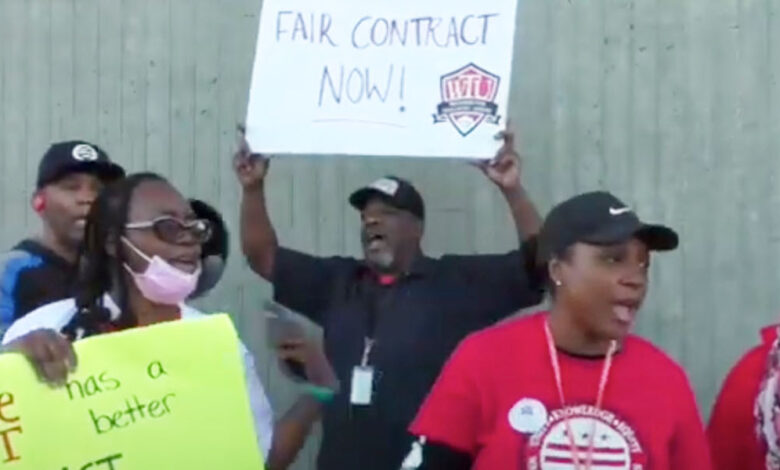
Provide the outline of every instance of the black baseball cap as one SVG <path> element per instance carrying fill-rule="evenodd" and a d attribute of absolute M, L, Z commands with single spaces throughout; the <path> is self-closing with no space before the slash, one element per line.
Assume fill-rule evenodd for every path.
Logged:
<path fill-rule="evenodd" d="M 679 242 L 677 233 L 670 228 L 662 225 L 643 223 L 633 210 L 609 192 L 597 191 L 582 194 L 571 198 L 555 206 L 546 217 L 539 235 L 539 256 L 541 261 L 547 261 L 554 255 L 562 253 L 566 248 L 578 242 L 596 245 L 607 245 L 621 243 L 635 237 L 643 241 L 650 250 L 659 251 L 667 251 L 675 249 Z"/>
<path fill-rule="evenodd" d="M 411 183 L 401 178 L 394 176 L 386 176 L 375 181 L 367 186 L 357 190 L 349 197 L 349 201 L 352 206 L 358 210 L 362 210 L 369 201 L 374 198 L 379 198 L 391 206 L 411 213 L 421 220 L 425 218 L 424 202 L 421 196 Z"/>
<path fill-rule="evenodd" d="M 227 259 L 229 250 L 229 235 L 227 227 L 221 214 L 214 207 L 202 200 L 192 198 L 188 200 L 197 218 L 208 220 L 212 226 L 212 234 L 210 238 L 202 247 L 202 257 L 215 255 L 223 259 Z"/>
<path fill-rule="evenodd" d="M 190 199 L 189 201 L 197 218 L 209 220 L 212 225 L 212 236 L 202 247 L 201 255 L 202 269 L 195 289 L 188 299 L 194 299 L 204 296 L 215 287 L 220 280 L 226 267 L 229 250 L 229 234 L 222 216 L 218 210 L 204 201 L 196 199 Z"/>
<path fill-rule="evenodd" d="M 110 160 L 106 152 L 96 145 L 83 141 L 66 141 L 52 144 L 43 156 L 39 165 L 37 181 L 37 188 L 39 189 L 71 173 L 86 172 L 95 174 L 103 181 L 110 182 L 125 176 L 125 172 L 123 168 Z"/>

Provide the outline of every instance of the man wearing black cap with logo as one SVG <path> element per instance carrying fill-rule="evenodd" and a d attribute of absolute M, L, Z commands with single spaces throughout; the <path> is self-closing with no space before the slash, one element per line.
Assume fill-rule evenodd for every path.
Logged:
<path fill-rule="evenodd" d="M 300 312 L 324 327 L 326 350 L 342 385 L 342 392 L 324 409 L 323 440 L 318 460 L 319 470 L 396 470 L 411 442 L 406 430 L 449 354 L 465 335 L 541 300 L 540 290 L 526 276 L 524 257 L 519 249 L 504 255 L 426 257 L 421 250 L 425 213 L 422 197 L 408 181 L 395 177 L 382 178 L 353 193 L 349 201 L 360 213 L 364 259 L 311 256 L 279 246 L 265 206 L 264 183 L 269 161 L 258 155 L 251 155 L 244 142 L 233 163 L 243 190 L 241 213 L 242 248 L 254 271 L 273 283 L 275 300 Z M 508 202 L 521 239 L 538 231 L 539 219 L 520 182 L 519 161 L 513 149 L 511 134 L 504 134 L 504 145 L 494 160 L 481 165 L 482 170 L 498 186 Z"/>
<path fill-rule="evenodd" d="M 53 144 L 44 155 L 39 165 L 36 188 L 31 201 L 32 208 L 40 217 L 43 223 L 43 230 L 37 237 L 24 240 L 0 258 L 0 331 L 25 314 L 44 304 L 70 297 L 80 243 L 82 243 L 86 214 L 103 185 L 124 176 L 124 169 L 111 161 L 106 153 L 98 146 L 82 141 L 69 141 Z"/>

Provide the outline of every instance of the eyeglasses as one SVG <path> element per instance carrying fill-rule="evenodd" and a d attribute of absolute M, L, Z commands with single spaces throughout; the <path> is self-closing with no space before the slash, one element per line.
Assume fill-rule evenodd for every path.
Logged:
<path fill-rule="evenodd" d="M 204 219 L 199 219 L 184 221 L 171 216 L 162 216 L 149 221 L 134 222 L 126 224 L 126 229 L 152 229 L 157 237 L 166 242 L 175 244 L 182 243 L 188 234 L 196 243 L 202 244 L 208 242 L 211 238 L 213 229 L 211 221 Z"/>

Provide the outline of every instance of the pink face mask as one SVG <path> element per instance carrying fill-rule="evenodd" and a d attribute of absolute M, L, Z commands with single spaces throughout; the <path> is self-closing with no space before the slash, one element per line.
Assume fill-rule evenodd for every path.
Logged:
<path fill-rule="evenodd" d="M 169 305 L 178 305 L 189 297 L 195 289 L 201 272 L 200 264 L 193 273 L 187 273 L 172 266 L 157 255 L 150 258 L 123 236 L 122 241 L 148 262 L 148 266 L 143 273 L 135 273 L 125 262 L 124 267 L 132 276 L 137 287 L 144 297 L 155 303 Z"/>

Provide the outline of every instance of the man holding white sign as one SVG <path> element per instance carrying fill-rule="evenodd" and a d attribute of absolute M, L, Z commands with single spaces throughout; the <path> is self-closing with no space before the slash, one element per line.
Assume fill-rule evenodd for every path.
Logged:
<path fill-rule="evenodd" d="M 324 435 L 317 469 L 397 470 L 411 442 L 406 429 L 451 351 L 466 334 L 487 326 L 517 310 L 537 303 L 542 299 L 536 283 L 527 276 L 525 257 L 520 249 L 503 255 L 425 257 L 420 246 L 425 216 L 424 200 L 410 183 L 397 177 L 382 178 L 353 193 L 349 202 L 361 212 L 364 259 L 316 257 L 280 247 L 266 208 L 264 189 L 269 161 L 244 146 L 235 158 L 236 173 L 243 188 L 241 215 L 242 246 L 252 269 L 273 284 L 275 299 L 324 327 L 326 351 L 344 390 L 324 411 Z M 508 202 L 521 240 L 538 231 L 539 218 L 520 181 L 519 161 L 512 145 L 512 134 L 504 134 L 505 142 L 494 161 L 481 165 L 490 180 L 497 185 Z"/>
<path fill-rule="evenodd" d="M 323 2 L 319 0 L 264 0 L 259 30 L 246 125 L 249 147 L 262 154 L 332 154 L 482 158 L 495 152 L 494 136 L 506 121 L 514 39 L 516 0 L 391 0 Z M 303 133 L 307 139 L 296 138 Z"/>
<path fill-rule="evenodd" d="M 328 154 L 485 159 L 496 153 L 495 135 L 505 128 L 514 40 L 516 0 L 391 0 L 322 2 L 318 0 L 265 0 L 260 22 L 246 124 L 246 140 L 234 163 L 244 192 L 241 213 L 242 247 L 254 271 L 273 283 L 276 301 L 309 317 L 324 328 L 327 353 L 345 390 L 324 411 L 324 437 L 318 461 L 319 470 L 397 470 L 412 441 L 405 431 L 447 357 L 463 336 L 541 300 L 540 289 L 526 274 L 524 255 L 520 250 L 503 255 L 425 257 L 420 247 L 426 213 L 423 199 L 410 182 L 394 177 L 382 178 L 353 193 L 349 202 L 361 213 L 364 259 L 315 257 L 280 247 L 266 209 L 263 188 L 269 162 L 259 154 Z M 519 163 L 509 132 L 495 160 L 480 166 L 499 188 L 509 204 L 521 240 L 539 230 L 539 217 L 520 183 Z"/>

